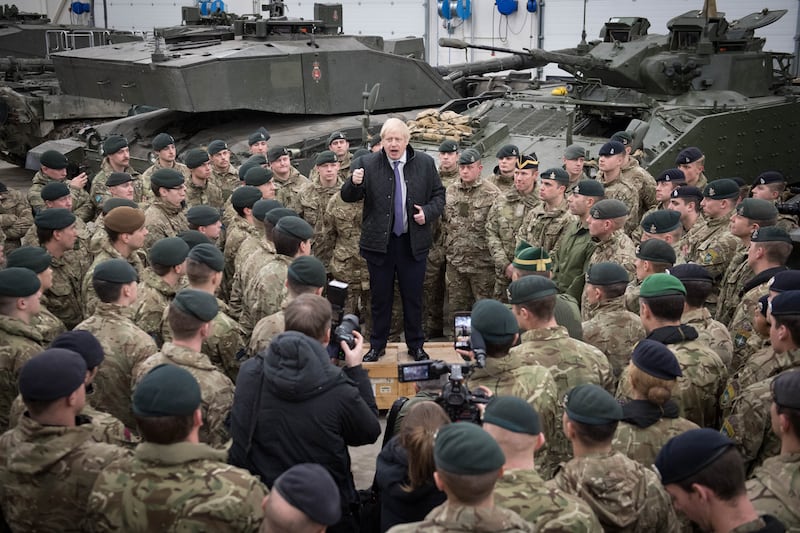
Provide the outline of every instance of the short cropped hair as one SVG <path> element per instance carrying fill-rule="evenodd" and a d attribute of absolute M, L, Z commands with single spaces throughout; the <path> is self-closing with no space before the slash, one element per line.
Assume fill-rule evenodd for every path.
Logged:
<path fill-rule="evenodd" d="M 315 339 L 321 340 L 325 338 L 330 329 L 332 317 L 332 309 L 329 300 L 315 294 L 301 294 L 291 301 L 287 306 L 284 312 L 284 330 L 289 331 L 297 331 Z"/>

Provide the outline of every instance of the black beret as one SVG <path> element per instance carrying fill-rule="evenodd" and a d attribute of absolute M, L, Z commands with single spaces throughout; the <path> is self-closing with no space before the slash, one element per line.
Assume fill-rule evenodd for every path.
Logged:
<path fill-rule="evenodd" d="M 86 377 L 87 365 L 82 356 L 74 351 L 61 348 L 50 348 L 34 356 L 22 366 L 19 376 L 19 389 L 24 401 L 48 402 L 69 396 L 84 384 Z"/>
<path fill-rule="evenodd" d="M 790 290 L 794 290 L 800 287 L 800 270 L 784 270 L 786 271 L 779 272 L 768 282 L 769 290 L 773 292 L 782 292 Z"/>
<path fill-rule="evenodd" d="M 104 359 L 104 350 L 102 346 L 95 336 L 89 331 L 76 329 L 62 333 L 55 338 L 49 347 L 54 348 L 60 348 L 70 350 L 76 352 L 82 356 L 86 364 L 88 370 L 92 370 L 101 364 Z"/>
<path fill-rule="evenodd" d="M 228 149 L 226 142 L 221 140 L 214 140 L 208 144 L 207 155 L 214 155 L 224 150 Z"/>
<path fill-rule="evenodd" d="M 197 381 L 187 369 L 171 364 L 163 364 L 155 367 L 146 374 L 136 386 L 132 399 L 132 409 L 135 415 L 141 417 L 190 416 L 201 406 L 201 390 Z"/>
<path fill-rule="evenodd" d="M 253 186 L 244 185 L 235 189 L 231 195 L 231 202 L 234 208 L 238 209 L 242 209 L 246 207 L 252 209 L 255 203 L 262 198 L 262 194 L 260 190 Z"/>
<path fill-rule="evenodd" d="M 471 325 L 473 330 L 477 330 L 486 341 L 495 344 L 501 344 L 512 340 L 513 336 L 519 332 L 519 327 L 516 319 L 510 309 L 499 301 L 488 299 L 480 299 L 473 305 L 471 315 Z"/>
<path fill-rule="evenodd" d="M 683 375 L 676 356 L 663 344 L 654 340 L 644 339 L 637 344 L 634 348 L 631 358 L 632 363 L 638 368 L 644 372 L 656 378 L 664 380 L 674 380 Z"/>
<path fill-rule="evenodd" d="M 154 172 L 151 177 L 151 183 L 156 186 L 171 189 L 180 187 L 185 181 L 184 176 L 179 171 L 169 168 L 161 168 Z"/>
<path fill-rule="evenodd" d="M 767 318 L 767 313 L 769 306 L 769 301 L 770 294 L 766 294 L 759 298 L 757 305 L 758 310 L 762 317 Z"/>
<path fill-rule="evenodd" d="M 677 265 L 669 269 L 669 273 L 683 282 L 687 281 L 698 282 L 704 282 L 713 283 L 713 278 L 710 272 L 703 266 L 693 263 L 688 263 L 686 264 Z"/>
<path fill-rule="evenodd" d="M 687 431 L 669 440 L 658 453 L 654 465 L 660 474 L 663 485 L 674 484 L 690 477 L 716 461 L 722 454 L 735 445 L 733 441 L 718 431 L 710 428 L 701 428 Z"/>
<path fill-rule="evenodd" d="M 247 170 L 244 179 L 245 185 L 257 187 L 258 186 L 263 185 L 269 182 L 273 179 L 274 174 L 272 170 L 264 168 L 258 165 Z"/>
<path fill-rule="evenodd" d="M 698 160 L 702 158 L 703 156 L 702 152 L 697 148 L 695 147 L 688 147 L 680 152 L 676 158 L 675 163 L 677 165 L 685 164 L 689 164 Z"/>
<path fill-rule="evenodd" d="M 133 181 L 133 177 L 129 174 L 122 172 L 114 172 L 109 175 L 106 184 L 109 187 L 120 185 L 129 182 Z"/>
<path fill-rule="evenodd" d="M 581 145 L 573 144 L 566 147 L 564 154 L 564 159 L 569 160 L 575 160 L 586 157 L 586 151 Z"/>
<path fill-rule="evenodd" d="M 507 291 L 510 304 L 519 304 L 557 294 L 557 289 L 554 283 L 549 279 L 542 276 L 525 276 L 514 281 L 510 284 Z"/>
<path fill-rule="evenodd" d="M 289 266 L 287 272 L 287 277 L 302 285 L 317 287 L 324 287 L 327 280 L 325 267 L 321 261 L 315 257 L 311 256 L 302 256 L 293 260 Z"/>
<path fill-rule="evenodd" d="M 738 198 L 739 194 L 739 186 L 733 179 L 718 179 L 711 182 L 704 188 L 703 193 L 704 197 L 716 200 Z"/>
<path fill-rule="evenodd" d="M 112 197 L 107 199 L 103 202 L 102 209 L 103 214 L 106 215 L 112 210 L 118 207 L 125 206 L 130 207 L 136 209 L 138 208 L 138 204 L 132 200 L 116 197 Z"/>
<path fill-rule="evenodd" d="M 665 170 L 658 175 L 655 179 L 656 182 L 667 182 L 679 184 L 685 184 L 686 180 L 685 175 L 680 169 L 675 168 L 671 168 Z"/>
<path fill-rule="evenodd" d="M 518 147 L 514 145 L 509 145 L 504 146 L 499 149 L 496 155 L 497 158 L 512 157 L 520 157 L 520 151 Z"/>
<path fill-rule="evenodd" d="M 597 202 L 590 210 L 590 216 L 596 219 L 612 219 L 627 216 L 629 212 L 628 208 L 622 201 L 615 199 L 604 199 Z"/>
<path fill-rule="evenodd" d="M 307 516 L 313 522 L 327 526 L 331 526 L 339 522 L 341 518 L 341 501 L 340 492 L 332 476 L 323 466 L 313 463 L 301 463 L 293 466 L 280 475 L 274 482 L 273 489 L 279 493 L 284 500 Z"/>
<path fill-rule="evenodd" d="M 189 252 L 189 245 L 182 239 L 178 237 L 169 237 L 160 239 L 153 244 L 149 251 L 149 259 L 151 264 L 156 264 L 166 266 L 174 266 L 182 264 L 185 260 Z"/>
<path fill-rule="evenodd" d="M 467 148 L 459 154 L 458 163 L 460 165 L 468 165 L 476 162 L 481 160 L 481 155 L 478 151 L 473 148 Z"/>
<path fill-rule="evenodd" d="M 116 153 L 124 148 L 128 147 L 128 142 L 126 138 L 122 136 L 118 135 L 112 135 L 105 140 L 103 144 L 103 153 L 106 155 L 111 155 Z"/>
<path fill-rule="evenodd" d="M 145 223 L 145 217 L 144 213 L 141 209 L 124 206 L 120 206 L 110 211 L 104 216 L 103 221 L 105 227 L 118 233 L 132 233 L 143 227 Z"/>
<path fill-rule="evenodd" d="M 523 246 L 518 246 L 515 252 L 515 256 L 512 262 L 514 268 L 527 271 L 540 272 L 547 272 L 552 270 L 552 260 L 547 252 L 543 249 L 539 247 Z"/>
<path fill-rule="evenodd" d="M 511 432 L 532 435 L 537 435 L 541 433 L 541 428 L 539 416 L 535 409 L 529 404 L 521 398 L 509 396 L 494 396 L 486 407 L 483 417 L 483 422 L 495 425 Z"/>
<path fill-rule="evenodd" d="M 338 160 L 335 154 L 331 151 L 327 150 L 317 154 L 315 160 L 315 164 L 317 166 L 329 163 L 336 163 Z"/>
<path fill-rule="evenodd" d="M 800 409 L 800 371 L 794 370 L 781 372 L 773 381 L 772 385 L 773 401 L 779 406 L 794 409 Z"/>
<path fill-rule="evenodd" d="M 436 435 L 434 446 L 434 458 L 436 469 L 449 473 L 459 475 L 479 475 L 497 471 L 501 469 L 505 462 L 505 457 L 499 445 L 488 433 L 475 424 L 467 422 L 458 422 L 440 427 Z"/>
<path fill-rule="evenodd" d="M 683 284 L 677 277 L 664 273 L 658 273 L 649 275 L 643 282 L 640 287 L 640 297 L 645 298 L 679 294 L 686 295 L 686 290 Z"/>
<path fill-rule="evenodd" d="M 610 141 L 615 141 L 620 143 L 626 146 L 631 144 L 633 140 L 632 136 L 629 132 L 625 131 L 620 131 L 615 133 L 610 137 Z"/>
<path fill-rule="evenodd" d="M 754 185 L 764 184 L 779 183 L 783 183 L 786 181 L 784 177 L 780 172 L 774 171 L 765 171 L 758 176 L 754 182 Z"/>
<path fill-rule="evenodd" d="M 283 156 L 287 156 L 291 157 L 291 153 L 289 149 L 283 146 L 275 146 L 270 148 L 267 155 L 267 158 L 270 163 L 276 161 Z"/>
<path fill-rule="evenodd" d="M 188 254 L 188 258 L 206 265 L 217 272 L 223 272 L 225 264 L 223 252 L 219 250 L 219 248 L 210 243 L 200 243 L 191 248 Z"/>
<path fill-rule="evenodd" d="M 573 190 L 574 194 L 592 197 L 598 197 L 602 198 L 605 194 L 603 185 L 599 181 L 591 179 L 586 179 L 578 182 Z"/>
<path fill-rule="evenodd" d="M 637 258 L 644 260 L 673 265 L 677 259 L 675 250 L 668 242 L 653 238 L 643 242 L 637 246 L 635 253 Z"/>
<path fill-rule="evenodd" d="M 743 178 L 739 177 L 732 177 L 728 179 L 730 179 L 736 182 L 740 189 L 744 187 L 748 184 L 746 182 Z"/>
<path fill-rule="evenodd" d="M 441 153 L 450 153 L 457 152 L 459 147 L 457 142 L 453 140 L 444 140 L 440 145 L 438 151 Z"/>
<path fill-rule="evenodd" d="M 157 151 L 162 150 L 170 145 L 174 145 L 175 141 L 173 137 L 167 133 L 160 133 L 155 136 L 152 142 L 153 149 Z"/>
<path fill-rule="evenodd" d="M 352 158 L 351 168 L 352 168 L 356 161 L 362 157 L 370 154 L 371 152 L 368 150 L 364 148 L 359 148 L 353 153 Z"/>
<path fill-rule="evenodd" d="M 781 242 L 792 243 L 791 236 L 782 228 L 775 226 L 766 226 L 768 227 L 759 228 L 753 231 L 751 235 L 751 242 Z"/>
<path fill-rule="evenodd" d="M 617 141 L 609 141 L 603 145 L 600 149 L 598 153 L 599 156 L 609 156 L 623 154 L 625 153 L 625 149 L 623 144 Z"/>
<path fill-rule="evenodd" d="M 302 240 L 307 240 L 312 238 L 314 234 L 313 228 L 306 221 L 299 217 L 295 216 L 287 216 L 279 219 L 275 225 L 276 230 Z"/>
<path fill-rule="evenodd" d="M 521 155 L 518 159 L 516 164 L 516 168 L 521 170 L 525 169 L 529 169 L 533 170 L 538 169 L 539 163 L 534 153 L 533 155 Z"/>
<path fill-rule="evenodd" d="M 381 133 L 376 133 L 369 139 L 369 143 L 372 147 L 376 146 L 382 142 L 382 138 L 380 134 Z"/>
<path fill-rule="evenodd" d="M 213 207 L 208 205 L 197 205 L 191 207 L 186 213 L 186 218 L 189 223 L 198 226 L 207 226 L 215 223 L 221 219 L 221 215 L 219 209 Z"/>
<path fill-rule="evenodd" d="M 29 269 L 17 267 L 11 267 L 0 270 L 0 296 L 13 297 L 27 297 L 36 293 L 41 288 L 41 283 L 36 273 Z"/>
<path fill-rule="evenodd" d="M 288 209 L 283 207 L 283 204 L 277 200 L 273 199 L 262 199 L 253 204 L 253 216 L 254 218 L 263 222 L 266 221 L 266 216 L 272 211 L 276 209 Z M 288 208 L 289 214 L 296 216 L 296 212 Z"/>
<path fill-rule="evenodd" d="M 681 186 L 672 191 L 671 196 L 673 198 L 688 198 L 694 200 L 698 202 L 702 201 L 703 197 L 703 193 L 698 187 L 692 186 Z"/>
<path fill-rule="evenodd" d="M 681 227 L 680 216 L 680 212 L 666 209 L 661 209 L 653 212 L 644 217 L 641 222 L 641 226 L 644 232 L 652 234 L 661 234 L 673 231 Z"/>
<path fill-rule="evenodd" d="M 270 140 L 271 136 L 266 129 L 262 128 L 253 133 L 249 135 L 248 140 L 248 144 L 251 146 L 259 142 L 266 141 Z"/>
<path fill-rule="evenodd" d="M 338 131 L 331 134 L 330 135 L 327 140 L 327 144 L 328 146 L 336 140 L 347 140 L 346 136 L 343 132 L 339 131 Z"/>
<path fill-rule="evenodd" d="M 195 247 L 200 244 L 211 244 L 211 240 L 207 236 L 201 232 L 197 230 L 185 230 L 176 235 L 180 238 L 184 240 L 191 249 Z"/>
<path fill-rule="evenodd" d="M 188 168 L 195 169 L 199 167 L 210 160 L 209 153 L 201 149 L 191 149 L 184 157 L 184 162 Z"/>
<path fill-rule="evenodd" d="M 52 258 L 46 250 L 40 247 L 28 246 L 23 246 L 12 251 L 7 257 L 7 267 L 15 267 L 26 268 L 38 274 L 50 267 Z"/>
<path fill-rule="evenodd" d="M 792 290 L 784 291 L 775 296 L 770 303 L 770 313 L 774 316 L 800 315 L 800 290 Z"/>
<path fill-rule="evenodd" d="M 37 213 L 34 219 L 36 226 L 42 229 L 59 230 L 68 227 L 76 222 L 76 217 L 69 209 L 63 208 L 50 208 Z"/>
<path fill-rule="evenodd" d="M 204 322 L 209 322 L 215 318 L 219 311 L 219 306 L 216 298 L 213 294 L 200 290 L 187 288 L 178 292 L 172 302 L 176 308 Z"/>
<path fill-rule="evenodd" d="M 43 187 L 40 193 L 42 199 L 46 201 L 54 201 L 64 197 L 70 195 L 69 187 L 65 183 L 61 182 L 53 181 Z"/>
<path fill-rule="evenodd" d="M 761 221 L 769 220 L 777 217 L 779 213 L 774 203 L 762 199 L 754 198 L 745 198 L 736 208 L 736 213 L 741 216 L 752 220 Z"/>
<path fill-rule="evenodd" d="M 244 181 L 247 174 L 251 169 L 256 168 L 260 168 L 266 164 L 266 158 L 260 154 L 249 157 L 239 168 L 238 171 L 239 180 Z"/>
<path fill-rule="evenodd" d="M 566 186 L 570 183 L 569 175 L 564 169 L 560 168 L 551 168 L 540 173 L 540 179 L 546 179 L 555 181 L 558 183 Z"/>
<path fill-rule="evenodd" d="M 119 258 L 115 259 L 109 259 L 98 264 L 95 268 L 92 275 L 92 280 L 99 280 L 113 283 L 126 284 L 134 282 L 138 280 L 138 275 L 135 269 L 124 259 Z"/>
<path fill-rule="evenodd" d="M 40 158 L 40 164 L 51 169 L 60 170 L 67 168 L 68 164 L 68 160 L 65 155 L 55 150 L 48 150 L 43 153 Z"/>
<path fill-rule="evenodd" d="M 586 274 L 586 282 L 593 285 L 600 286 L 606 286 L 621 283 L 627 283 L 631 280 L 628 273 L 620 264 L 613 262 L 601 262 L 590 266 Z"/>
<path fill-rule="evenodd" d="M 612 395 L 602 388 L 594 384 L 583 384 L 575 387 L 568 392 L 564 402 L 566 413 L 570 420 L 589 425 L 603 425 L 621 420 L 623 416 L 622 407 Z"/>

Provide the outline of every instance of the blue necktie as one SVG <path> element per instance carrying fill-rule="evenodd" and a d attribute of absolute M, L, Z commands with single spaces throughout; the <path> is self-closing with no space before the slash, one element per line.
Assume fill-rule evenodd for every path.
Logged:
<path fill-rule="evenodd" d="M 394 214 L 393 233 L 397 236 L 404 234 L 404 225 L 403 221 L 404 217 L 404 209 L 403 196 L 402 179 L 399 170 L 400 161 L 394 161 L 393 166 L 395 181 L 394 208 Z"/>

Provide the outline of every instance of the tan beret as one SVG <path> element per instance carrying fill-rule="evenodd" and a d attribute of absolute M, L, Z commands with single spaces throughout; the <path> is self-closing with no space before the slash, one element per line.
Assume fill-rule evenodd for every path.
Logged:
<path fill-rule="evenodd" d="M 118 233 L 132 233 L 143 226 L 145 222 L 145 217 L 144 212 L 140 209 L 127 206 L 120 206 L 105 215 L 103 221 L 105 226 L 109 229 Z"/>

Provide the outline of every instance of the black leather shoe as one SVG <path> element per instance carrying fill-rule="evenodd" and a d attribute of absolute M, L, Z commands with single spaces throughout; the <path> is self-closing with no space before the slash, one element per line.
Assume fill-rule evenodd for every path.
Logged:
<path fill-rule="evenodd" d="M 385 353 L 385 348 L 377 349 L 371 348 L 363 357 L 363 362 L 374 362 L 378 361 L 380 357 L 382 357 Z"/>
<path fill-rule="evenodd" d="M 411 357 L 416 361 L 423 361 L 431 359 L 422 347 L 418 348 L 411 349 L 410 347 L 408 352 Z"/>

